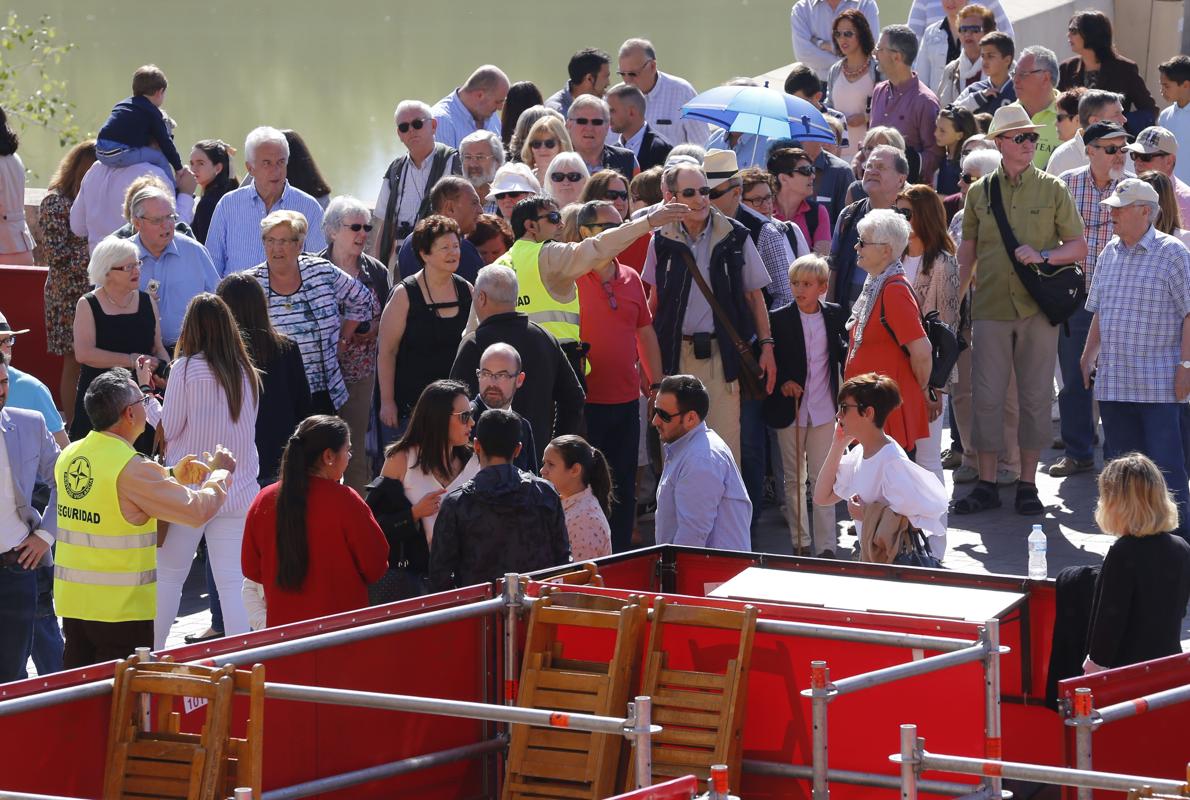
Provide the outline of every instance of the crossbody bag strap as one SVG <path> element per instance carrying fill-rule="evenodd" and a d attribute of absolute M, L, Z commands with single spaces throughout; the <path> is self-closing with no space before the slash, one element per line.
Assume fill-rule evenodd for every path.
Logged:
<path fill-rule="evenodd" d="M 717 320 L 727 333 L 737 351 L 741 353 L 750 352 L 750 346 L 742 340 L 735 327 L 714 295 L 706 280 L 701 274 L 693 257 L 687 249 L 681 249 L 680 255 L 687 270 L 703 295 Z"/>
<path fill-rule="evenodd" d="M 1007 253 L 1011 262 L 1018 267 L 1024 266 L 1017 260 L 1015 253 L 1020 245 L 1008 221 L 1003 204 L 999 178 L 993 175 L 989 180 L 989 195 L 990 207 L 1000 232 L 1002 241 L 1007 249 Z"/>

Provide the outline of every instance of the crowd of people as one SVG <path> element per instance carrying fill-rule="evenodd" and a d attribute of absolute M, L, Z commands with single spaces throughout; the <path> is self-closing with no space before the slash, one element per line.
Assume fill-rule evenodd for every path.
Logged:
<path fill-rule="evenodd" d="M 58 402 L 10 364 L 17 332 L 0 320 L 0 418 L 14 490 L 0 480 L 0 593 L 5 599 L 0 681 L 22 676 L 30 654 L 42 672 L 125 655 L 137 645 L 165 645 L 195 552 L 205 548 L 212 624 L 199 641 L 628 550 L 642 543 L 638 511 L 655 509 L 654 541 L 747 551 L 769 486 L 784 511 L 795 553 L 831 558 L 839 553 L 836 505 L 844 502 L 867 553 L 881 550 L 872 530 L 887 511 L 925 534 L 934 564 L 945 559 L 948 515 L 990 513 L 1010 485 L 1017 515 L 1044 514 L 1035 481 L 1041 452 L 1052 446 L 1053 381 L 1060 378 L 1061 456 L 1048 470 L 1058 478 L 1093 469 L 1098 413 L 1105 438 L 1102 503 L 1138 492 L 1128 482 L 1142 472 L 1155 512 L 1101 510 L 1103 529 L 1125 538 L 1170 533 L 1146 550 L 1170 575 L 1146 602 L 1184 609 L 1190 585 L 1190 485 L 1190 232 L 1190 160 L 1178 163 L 1178 140 L 1190 127 L 1190 58 L 1178 55 L 1159 66 L 1167 108 L 1159 113 L 1134 63 L 1115 51 L 1109 19 L 1091 10 L 1070 19 L 1068 60 L 1037 44 L 1019 48 L 999 1 L 915 0 L 908 24 L 881 25 L 874 0 L 798 0 L 791 12 L 795 63 L 782 89 L 819 109 L 834 138 L 781 139 L 718 129 L 682 115 L 695 87 L 667 71 L 649 40 L 629 38 L 614 56 L 590 47 L 572 56 L 563 88 L 550 95 L 485 64 L 437 104 L 403 98 L 394 109 L 395 136 L 406 150 L 383 171 L 374 200 L 334 194 L 297 132 L 258 126 L 244 140 L 245 179 L 236 180 L 235 148 L 217 137 L 196 141 L 184 165 L 164 103 L 169 81 L 158 66 L 142 66 L 97 136 L 65 154 L 40 208 L 48 349 L 64 359 Z M 0 261 L 32 264 L 16 135 L 0 115 Z M 1088 670 L 1171 645 L 1110 650 L 1104 631 L 1128 626 L 1106 618 L 1096 630 Z M 1064 279 L 1081 302 L 1058 312 L 1045 286 Z M 1145 578 L 1133 554 L 1101 596 Z M 940 367 L 936 330 L 958 339 L 958 362 Z M 945 469 L 973 488 L 950 501 Z"/>

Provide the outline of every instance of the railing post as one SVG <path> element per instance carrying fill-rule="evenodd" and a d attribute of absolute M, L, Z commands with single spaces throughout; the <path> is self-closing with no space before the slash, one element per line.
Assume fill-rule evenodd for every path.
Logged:
<path fill-rule="evenodd" d="M 504 647 L 504 705 L 512 705 L 516 703 L 518 685 L 517 643 L 518 621 L 522 607 L 523 589 L 518 573 L 505 573 L 502 599 L 505 606 Z"/>
<path fill-rule="evenodd" d="M 633 735 L 635 747 L 636 789 L 645 788 L 652 785 L 652 746 L 651 697 L 642 695 L 636 697 L 634 702 L 629 703 L 629 718 L 632 722 Z"/>
<path fill-rule="evenodd" d="M 1075 690 L 1073 701 L 1073 716 L 1066 721 L 1075 728 L 1076 744 L 1076 769 L 1092 771 L 1092 735 L 1094 730 L 1093 707 L 1093 697 L 1090 687 L 1080 687 Z M 1094 790 L 1080 786 L 1077 791 L 1078 800 L 1092 800 Z"/>
<path fill-rule="evenodd" d="M 151 699 L 148 694 L 142 694 L 139 698 L 139 703 L 142 721 L 142 729 L 146 732 L 152 731 Z M 153 661 L 151 648 L 146 646 L 136 647 L 133 654 L 137 659 L 139 663 L 149 663 Z"/>
<path fill-rule="evenodd" d="M 1001 711 L 1000 648 L 999 619 L 989 619 L 984 622 L 981 632 L 981 636 L 985 649 L 984 663 L 985 715 L 985 757 L 991 760 L 1002 760 Z M 997 799 L 1001 796 L 1001 779 L 995 775 L 986 779 L 985 783 L 989 796 Z"/>
<path fill-rule="evenodd" d="M 913 724 L 901 724 L 900 730 L 901 799 L 902 800 L 917 800 L 918 793 L 917 788 L 919 741 L 917 737 L 917 727 Z"/>
<path fill-rule="evenodd" d="M 811 676 L 810 695 L 812 707 L 812 800 L 829 800 L 828 766 L 828 703 L 833 693 L 829 680 L 829 668 L 824 660 L 813 660 L 811 664 Z"/>

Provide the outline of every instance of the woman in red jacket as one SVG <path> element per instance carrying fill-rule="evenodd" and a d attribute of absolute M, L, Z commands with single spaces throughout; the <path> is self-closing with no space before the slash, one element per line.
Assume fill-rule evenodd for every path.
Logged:
<path fill-rule="evenodd" d="M 248 511 L 242 549 L 245 603 L 252 629 L 276 626 L 362 608 L 368 605 L 367 585 L 379 579 L 387 569 L 388 544 L 370 509 L 355 491 L 340 482 L 352 454 L 348 425 L 338 417 L 317 415 L 301 421 L 282 454 L 280 481 L 260 491 Z"/>

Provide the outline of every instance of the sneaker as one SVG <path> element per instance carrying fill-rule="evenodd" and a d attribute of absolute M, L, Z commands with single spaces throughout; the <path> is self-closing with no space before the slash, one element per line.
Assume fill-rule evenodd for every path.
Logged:
<path fill-rule="evenodd" d="M 952 477 L 953 483 L 969 483 L 978 480 L 978 471 L 975 467 L 963 465 L 954 470 Z"/>
<path fill-rule="evenodd" d="M 956 469 L 961 465 L 962 461 L 963 453 L 952 449 L 948 449 L 941 454 L 941 464 L 944 469 Z"/>
<path fill-rule="evenodd" d="M 1048 468 L 1048 474 L 1054 477 L 1064 477 L 1079 473 L 1088 471 L 1094 469 L 1094 459 L 1081 460 L 1072 458 L 1068 456 L 1064 456 Z"/>
<path fill-rule="evenodd" d="M 832 559 L 836 558 L 835 551 L 832 549 L 827 548 L 820 552 L 817 557 L 827 559 Z"/>
<path fill-rule="evenodd" d="M 1004 486 L 1013 485 L 1018 481 L 1019 475 L 1006 469 L 998 469 L 996 477 L 996 482 L 998 486 Z"/>

